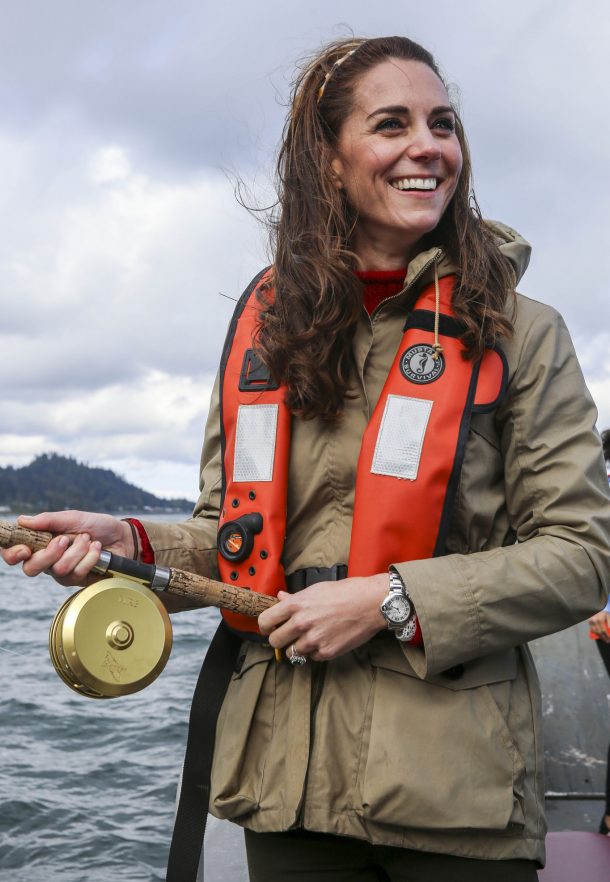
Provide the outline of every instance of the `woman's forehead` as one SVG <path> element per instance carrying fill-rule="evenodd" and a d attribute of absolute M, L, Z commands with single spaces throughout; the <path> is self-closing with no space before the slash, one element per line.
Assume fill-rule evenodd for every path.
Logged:
<path fill-rule="evenodd" d="M 439 105 L 450 105 L 450 100 L 445 86 L 433 70 L 423 62 L 391 58 L 380 63 L 362 75 L 356 84 L 354 91 L 354 108 L 368 114 L 377 107 L 386 105 L 391 106 L 403 105 L 408 107 L 421 104 L 428 104 L 432 107 Z"/>

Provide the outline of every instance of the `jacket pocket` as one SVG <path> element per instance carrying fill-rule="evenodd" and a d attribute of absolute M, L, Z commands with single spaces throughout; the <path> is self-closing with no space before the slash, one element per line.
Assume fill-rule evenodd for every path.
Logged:
<path fill-rule="evenodd" d="M 510 681 L 517 673 L 510 653 L 504 655 L 504 662 L 493 658 L 486 670 L 485 658 L 465 666 L 464 670 L 436 676 L 434 682 L 420 680 L 414 674 L 396 641 L 372 641 L 370 650 L 375 679 L 366 762 L 362 778 L 362 811 L 365 818 L 394 826 L 431 829 L 466 829 L 519 831 L 523 824 L 523 786 L 525 766 L 490 687 L 510 690 Z"/>
<path fill-rule="evenodd" d="M 266 749 L 273 723 L 272 715 L 273 701 L 265 701 L 265 692 L 274 690 L 267 676 L 272 655 L 270 649 L 252 642 L 245 642 L 241 648 L 238 661 L 238 670 L 233 674 L 217 723 L 215 748 L 211 779 L 211 792 L 210 809 L 215 816 L 225 819 L 234 819 L 249 813 L 257 808 L 263 783 Z M 256 737 L 250 737 L 251 733 L 256 733 Z"/>

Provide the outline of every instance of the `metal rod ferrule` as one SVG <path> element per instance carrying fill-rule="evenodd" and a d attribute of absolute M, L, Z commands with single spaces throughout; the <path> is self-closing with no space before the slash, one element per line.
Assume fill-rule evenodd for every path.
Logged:
<path fill-rule="evenodd" d="M 105 550 L 102 550 L 97 564 L 95 570 L 104 574 L 124 575 L 137 581 L 144 585 L 151 586 L 155 578 L 157 568 L 152 564 L 147 564 L 128 558 L 113 554 Z"/>
<path fill-rule="evenodd" d="M 101 550 L 98 562 L 92 570 L 105 576 L 109 573 L 128 576 L 146 585 L 154 590 L 166 590 L 170 582 L 171 572 L 170 568 L 146 564 L 126 558 L 115 555 L 106 550 Z"/>
<path fill-rule="evenodd" d="M 155 573 L 150 586 L 154 590 L 166 590 L 169 585 L 171 575 L 171 571 L 168 567 L 155 567 Z"/>
<path fill-rule="evenodd" d="M 106 574 L 110 565 L 111 560 L 112 556 L 111 552 L 105 550 L 101 550 L 98 562 L 93 568 L 93 571 L 104 575 Z"/>

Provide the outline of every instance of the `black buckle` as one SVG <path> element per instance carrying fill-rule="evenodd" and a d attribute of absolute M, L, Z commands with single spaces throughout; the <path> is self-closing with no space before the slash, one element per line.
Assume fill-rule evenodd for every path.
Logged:
<path fill-rule="evenodd" d="M 258 356 L 253 349 L 247 349 L 244 355 L 241 372 L 239 380 L 239 391 L 255 392 L 271 390 L 275 390 L 279 388 L 278 384 L 274 382 L 267 367 Z"/>
<path fill-rule="evenodd" d="M 336 581 L 341 580 L 347 577 L 347 565 L 341 564 L 327 568 L 323 567 L 314 567 L 304 568 L 296 571 L 286 577 L 286 585 L 288 593 L 295 593 L 319 582 L 328 581 Z"/>

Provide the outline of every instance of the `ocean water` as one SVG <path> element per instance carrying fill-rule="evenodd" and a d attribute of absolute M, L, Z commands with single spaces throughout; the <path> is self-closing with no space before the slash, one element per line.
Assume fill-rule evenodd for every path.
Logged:
<path fill-rule="evenodd" d="M 71 691 L 56 674 L 47 652 L 49 625 L 68 593 L 47 576 L 28 580 L 19 568 L 9 568 L 0 561 L 0 882 L 162 882 L 171 838 L 177 786 L 183 761 L 191 697 L 205 652 L 220 618 L 217 610 L 205 609 L 173 615 L 174 643 L 167 666 L 154 683 L 134 695 L 103 701 L 90 700 Z M 598 796 L 603 792 L 607 743 L 608 678 L 589 638 L 586 623 L 533 644 L 542 684 L 548 791 Z M 234 825 L 208 817 L 205 882 L 247 882 L 242 834 Z M 591 802 L 592 816 L 550 828 L 596 830 L 600 803 Z M 551 823 L 560 803 L 552 802 Z"/>
<path fill-rule="evenodd" d="M 172 653 L 164 670 L 154 683 L 136 694 L 108 700 L 93 700 L 79 695 L 67 687 L 55 673 L 47 649 L 50 622 L 68 593 L 47 576 L 32 579 L 0 562 L 0 882 L 131 882 L 163 880 L 174 816 L 176 790 L 184 756 L 190 701 L 204 653 L 218 622 L 220 613 L 210 608 L 173 615 L 174 639 Z M 209 820 L 206 850 L 206 882 L 246 879 L 237 828 Z"/>

